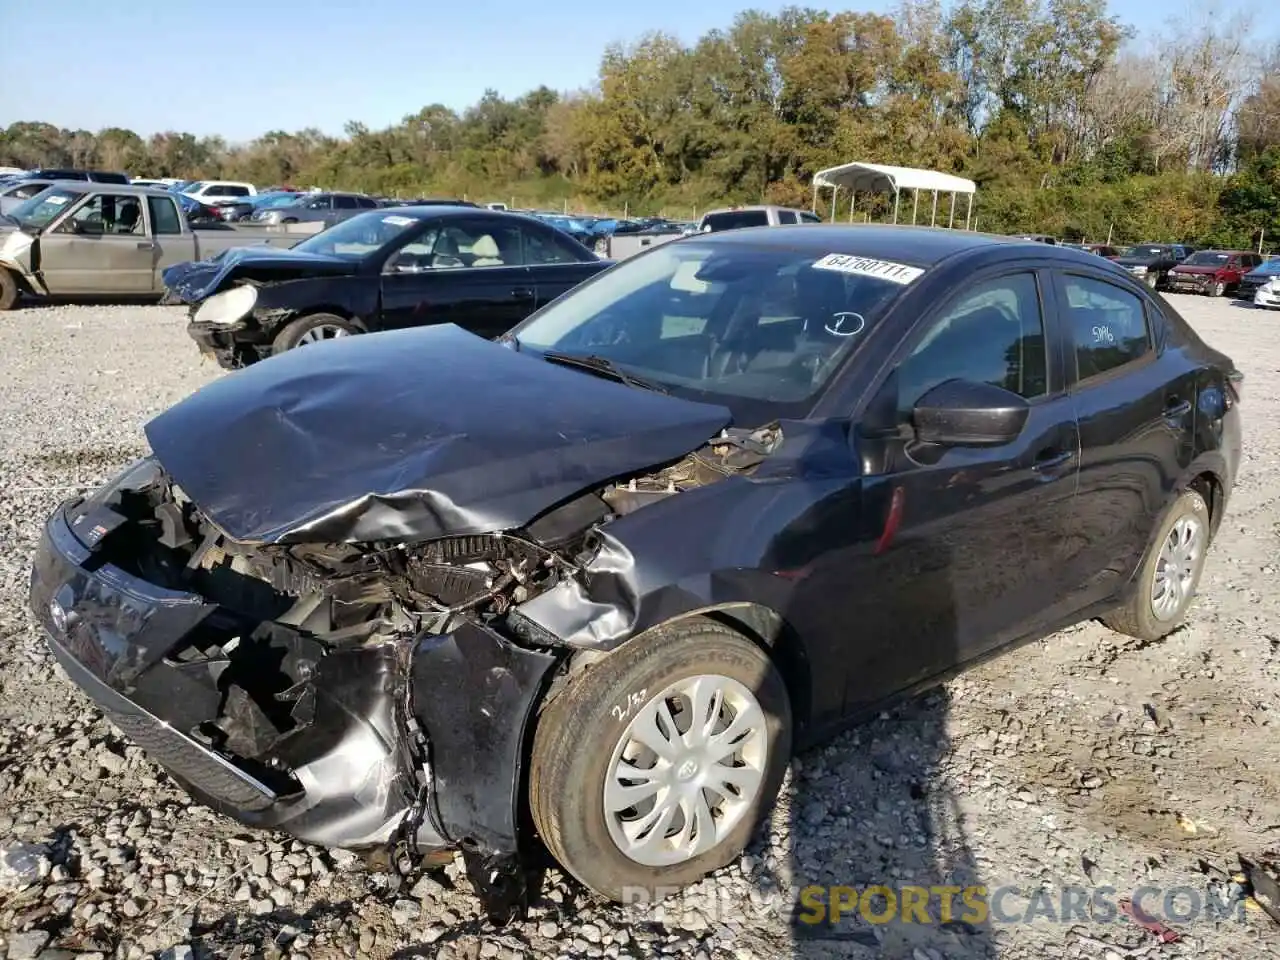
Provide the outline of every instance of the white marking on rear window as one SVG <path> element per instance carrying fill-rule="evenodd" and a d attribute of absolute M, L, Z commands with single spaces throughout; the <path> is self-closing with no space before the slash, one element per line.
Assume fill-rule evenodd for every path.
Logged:
<path fill-rule="evenodd" d="M 391 215 L 382 218 L 382 222 L 396 226 L 409 226 L 417 221 L 413 218 L 396 215 Z"/>
<path fill-rule="evenodd" d="M 812 264 L 815 269 L 831 270 L 849 274 L 874 277 L 902 285 L 910 284 L 924 273 L 923 269 L 902 264 L 865 257 L 831 253 Z"/>

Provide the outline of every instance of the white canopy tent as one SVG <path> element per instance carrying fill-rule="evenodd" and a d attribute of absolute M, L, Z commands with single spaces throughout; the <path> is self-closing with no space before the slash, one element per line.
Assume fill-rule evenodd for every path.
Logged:
<path fill-rule="evenodd" d="M 816 213 L 820 188 L 832 189 L 832 221 L 836 216 L 838 195 L 842 189 L 850 192 L 849 218 L 852 222 L 858 191 L 893 195 L 893 223 L 898 222 L 901 193 L 905 190 L 913 191 L 911 224 L 916 223 L 921 190 L 932 194 L 930 226 L 937 225 L 938 194 L 950 194 L 950 209 L 947 226 L 954 227 L 956 195 L 968 195 L 968 204 L 965 215 L 965 229 L 969 230 L 976 184 L 970 180 L 941 172 L 887 165 L 855 162 L 820 171 L 813 176 L 813 208 Z"/>

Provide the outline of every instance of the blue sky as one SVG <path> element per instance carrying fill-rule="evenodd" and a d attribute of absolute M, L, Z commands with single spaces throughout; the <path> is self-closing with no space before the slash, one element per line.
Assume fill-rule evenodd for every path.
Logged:
<path fill-rule="evenodd" d="M 348 118 L 381 128 L 433 101 L 460 109 L 475 101 L 487 86 L 511 97 L 543 83 L 561 91 L 591 84 L 605 45 L 660 28 L 690 42 L 711 28 L 725 26 L 746 6 L 775 11 L 787 3 L 744 0 L 556 0 L 552 3 L 512 0 L 376 0 L 364 3 L 293 0 L 65 0 L 44 4 L 0 0 L 0 126 L 20 120 L 43 120 L 67 127 L 123 126 L 145 134 L 173 129 L 243 141 L 270 129 L 314 127 L 337 134 Z M 1167 22 L 1183 10 L 1204 13 L 1207 4 L 1181 0 L 1112 0 L 1111 9 L 1128 23 Z M 859 3 L 798 3 L 822 8 L 888 11 L 896 0 L 867 0 Z M 1221 13 L 1262 11 L 1266 0 L 1221 0 L 1215 6 Z"/>

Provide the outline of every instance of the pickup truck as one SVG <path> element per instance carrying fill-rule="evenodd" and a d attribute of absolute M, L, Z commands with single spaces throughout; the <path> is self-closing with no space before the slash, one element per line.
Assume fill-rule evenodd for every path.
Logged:
<path fill-rule="evenodd" d="M 80 181 L 59 181 L 0 216 L 0 311 L 13 308 L 21 296 L 86 296 L 159 297 L 165 292 L 161 274 L 169 265 L 206 259 L 230 248 L 264 244 L 288 248 L 316 230 L 269 227 L 249 228 L 220 224 L 193 229 L 171 193 L 154 188 Z"/>

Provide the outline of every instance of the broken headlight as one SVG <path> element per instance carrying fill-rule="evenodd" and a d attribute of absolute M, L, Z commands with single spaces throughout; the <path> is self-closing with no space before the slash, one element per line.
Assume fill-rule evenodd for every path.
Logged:
<path fill-rule="evenodd" d="M 203 301 L 192 318 L 194 322 L 220 325 L 236 323 L 246 316 L 253 308 L 257 299 L 257 288 L 250 285 L 241 285 L 217 294 Z"/>

